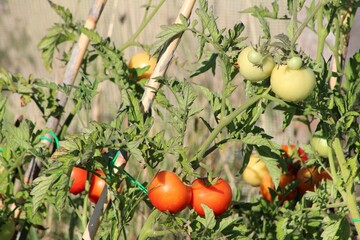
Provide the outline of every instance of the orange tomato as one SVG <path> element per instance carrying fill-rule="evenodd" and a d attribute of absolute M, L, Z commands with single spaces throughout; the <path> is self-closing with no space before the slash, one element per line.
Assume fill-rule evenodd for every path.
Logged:
<path fill-rule="evenodd" d="M 97 203 L 100 196 L 106 184 L 105 180 L 98 176 L 94 174 L 93 174 L 89 191 L 88 196 L 91 202 L 92 202 L 95 204 Z M 94 171 L 99 175 L 105 177 L 105 174 L 100 170 L 99 170 Z"/>
<path fill-rule="evenodd" d="M 131 57 L 131 58 L 128 65 L 129 68 L 143 68 L 148 66 L 149 67 L 142 75 L 138 76 L 137 75 L 137 80 L 139 80 L 143 78 L 150 78 L 151 75 L 154 70 L 156 65 L 157 59 L 153 57 L 150 57 L 148 53 L 144 52 L 140 52 Z"/>
<path fill-rule="evenodd" d="M 288 193 L 285 196 L 285 188 L 294 181 L 296 180 L 294 175 L 289 173 L 280 176 L 279 189 L 279 191 L 277 191 L 280 202 L 289 201 L 296 198 L 297 194 L 296 188 L 292 190 Z M 275 191 L 275 186 L 271 177 L 268 173 L 266 176 L 264 176 L 261 182 L 260 187 L 260 192 L 264 198 L 271 202 L 274 200 L 271 195 L 271 189 Z"/>

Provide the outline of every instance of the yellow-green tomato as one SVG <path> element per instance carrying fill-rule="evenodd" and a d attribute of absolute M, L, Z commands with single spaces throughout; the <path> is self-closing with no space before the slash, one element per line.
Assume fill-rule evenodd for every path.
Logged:
<path fill-rule="evenodd" d="M 275 66 L 275 63 L 272 57 L 270 56 L 263 57 L 261 62 L 258 66 L 252 62 L 256 62 L 257 59 L 255 59 L 251 62 L 252 61 L 248 61 L 254 57 L 253 55 L 259 55 L 253 53 L 257 53 L 250 45 L 243 50 L 241 52 L 239 55 L 237 62 L 239 67 L 239 71 L 242 76 L 246 79 L 252 82 L 256 82 L 264 80 L 270 76 L 272 71 Z"/>
<path fill-rule="evenodd" d="M 140 52 L 131 57 L 131 58 L 128 65 L 129 68 L 143 68 L 148 66 L 149 68 L 141 75 L 136 78 L 139 80 L 143 78 L 150 78 L 151 75 L 155 68 L 157 59 L 153 57 L 150 57 L 148 53 L 144 52 Z"/>
<path fill-rule="evenodd" d="M 267 175 L 269 174 L 269 172 L 264 162 L 260 159 L 259 155 L 255 154 L 251 154 L 249 162 L 242 175 L 243 180 L 248 184 L 255 187 L 260 186 L 262 178 Z"/>
<path fill-rule="evenodd" d="M 314 150 L 322 157 L 327 158 L 329 153 L 331 152 L 331 149 L 328 144 L 326 139 L 324 138 L 316 137 L 312 137 L 312 140 L 311 138 L 310 143 Z"/>
<path fill-rule="evenodd" d="M 1 240 L 12 239 L 13 236 L 15 232 L 15 224 L 13 219 L 9 219 L 5 222 L 0 223 L 0 238 Z"/>
<path fill-rule="evenodd" d="M 305 67 L 295 70 L 290 68 L 286 65 L 279 65 L 281 66 L 276 66 L 273 70 L 271 74 L 270 80 L 272 91 L 282 99 L 286 101 L 297 102 L 306 99 L 312 92 L 315 86 L 315 75 L 312 69 Z"/>

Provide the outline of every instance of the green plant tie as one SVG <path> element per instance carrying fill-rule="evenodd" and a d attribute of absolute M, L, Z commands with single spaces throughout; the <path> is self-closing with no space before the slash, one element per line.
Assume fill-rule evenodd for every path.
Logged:
<path fill-rule="evenodd" d="M 0 148 L 0 152 L 3 152 L 4 149 L 2 148 Z"/>
<path fill-rule="evenodd" d="M 56 149 L 59 149 L 60 148 L 59 141 L 55 133 L 51 131 L 49 134 L 53 137 L 56 145 Z M 51 143 L 53 142 L 52 139 L 48 138 L 45 136 L 41 136 L 40 140 L 41 138 L 41 140 L 45 140 Z"/>
<path fill-rule="evenodd" d="M 360 218 L 356 218 L 356 219 L 351 220 L 355 223 L 360 222 Z"/>
<path fill-rule="evenodd" d="M 132 176 L 126 171 L 123 169 L 116 166 L 115 167 L 115 162 L 121 152 L 120 153 L 120 149 L 119 151 L 117 151 L 115 155 L 109 163 L 109 167 L 110 173 L 111 175 L 113 173 L 113 169 L 116 168 L 118 170 L 128 178 L 134 184 L 145 194 L 147 195 L 148 193 L 148 191 L 146 187 L 145 187 Z"/>

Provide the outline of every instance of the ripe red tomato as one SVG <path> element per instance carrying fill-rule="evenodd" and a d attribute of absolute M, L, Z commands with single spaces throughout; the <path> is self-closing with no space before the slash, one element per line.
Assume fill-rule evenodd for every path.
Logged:
<path fill-rule="evenodd" d="M 69 187 L 69 192 L 76 195 L 84 191 L 85 189 L 86 182 L 87 178 L 87 171 L 84 169 L 77 167 L 73 167 L 70 177 L 70 179 L 74 179 L 70 188 Z"/>
<path fill-rule="evenodd" d="M 230 185 L 224 179 L 220 178 L 217 181 L 217 182 L 211 185 L 206 184 L 207 179 L 202 179 L 200 178 L 193 181 L 192 185 L 192 189 L 193 195 L 191 204 L 192 208 L 196 211 L 198 215 L 202 216 L 206 215 L 201 205 L 204 204 L 213 210 L 214 214 L 218 216 L 225 212 L 229 208 L 232 198 L 232 191 Z"/>
<path fill-rule="evenodd" d="M 106 184 L 105 180 L 98 176 L 94 174 L 93 174 L 90 187 L 88 196 L 91 202 L 92 202 L 95 204 L 97 203 L 100 196 Z M 105 177 L 105 174 L 100 170 L 96 170 L 95 172 L 99 175 Z"/>
<path fill-rule="evenodd" d="M 285 154 L 283 154 L 287 159 L 288 172 L 294 175 L 296 175 L 297 172 L 301 166 L 301 163 L 307 161 L 308 157 L 306 153 L 303 149 L 292 144 L 290 145 L 282 145 L 282 150 L 285 151 Z M 295 162 L 294 160 L 295 158 Z"/>
<path fill-rule="evenodd" d="M 192 193 L 190 188 L 184 184 L 181 180 L 175 173 L 168 171 L 159 171 L 156 175 L 152 180 L 148 188 L 148 193 L 149 199 L 153 206 L 159 210 L 163 212 L 167 211 L 174 214 L 179 212 L 186 208 L 189 204 L 191 200 Z"/>
<path fill-rule="evenodd" d="M 297 187 L 300 193 L 305 194 L 307 190 L 308 191 L 314 191 L 314 187 L 317 185 L 320 178 L 320 176 L 317 168 L 312 166 L 308 167 L 304 167 L 300 169 L 297 173 L 297 176 L 296 176 L 299 181 L 299 185 Z"/>
<path fill-rule="evenodd" d="M 277 192 L 280 202 L 289 201 L 296 198 L 297 193 L 296 188 L 292 190 L 288 193 L 285 196 L 285 188 L 294 181 L 296 180 L 294 175 L 290 173 L 285 174 L 281 175 L 279 184 L 279 188 Z M 265 175 L 267 176 L 264 176 L 261 182 L 260 187 L 260 192 L 264 198 L 271 202 L 274 200 L 271 195 L 271 189 L 275 191 L 275 186 L 269 174 Z"/>
<path fill-rule="evenodd" d="M 140 52 L 140 53 L 134 55 L 130 60 L 128 66 L 130 68 L 143 68 L 149 66 L 149 69 L 147 70 L 141 75 L 137 77 L 137 80 L 139 80 L 143 78 L 150 78 L 151 75 L 155 68 L 157 59 L 153 57 L 150 57 L 148 53 L 144 52 Z"/>
<path fill-rule="evenodd" d="M 296 177 L 299 181 L 299 185 L 297 187 L 300 193 L 304 194 L 308 191 L 314 191 L 315 186 L 317 187 L 323 179 L 324 180 L 328 179 L 330 180 L 332 179 L 330 175 L 328 174 L 326 170 L 322 169 L 319 173 L 319 168 L 312 166 L 308 166 L 310 167 L 304 167 L 299 170 Z"/>
<path fill-rule="evenodd" d="M 301 159 L 301 161 L 306 162 L 307 159 L 308 161 L 308 157 L 306 153 L 302 148 L 298 147 L 297 150 L 297 154 L 293 151 L 296 150 L 296 146 L 292 144 L 290 146 L 288 145 L 282 145 L 282 149 L 286 152 L 285 156 L 291 158 L 293 158 L 300 157 L 299 161 L 299 163 Z"/>

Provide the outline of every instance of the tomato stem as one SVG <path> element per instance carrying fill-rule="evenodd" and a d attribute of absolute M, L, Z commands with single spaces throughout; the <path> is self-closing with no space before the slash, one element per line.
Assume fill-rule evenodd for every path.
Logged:
<path fill-rule="evenodd" d="M 193 166 L 196 170 L 199 166 L 198 160 L 199 162 L 204 156 L 207 150 L 214 140 L 222 130 L 224 128 L 229 124 L 239 115 L 248 108 L 267 95 L 271 88 L 270 86 L 265 92 L 259 95 L 255 95 L 248 99 L 245 103 L 225 117 L 221 119 L 219 123 L 213 130 L 205 141 L 202 145 L 197 153 L 193 158 L 192 162 Z"/>
<path fill-rule="evenodd" d="M 347 204 L 348 210 L 349 208 L 350 215 L 353 220 L 355 219 L 359 219 L 360 218 L 360 214 L 357 205 L 354 189 L 354 176 L 353 174 L 352 176 L 350 171 L 347 167 L 347 163 L 342 149 L 340 140 L 337 136 L 337 138 L 335 138 L 332 145 L 337 159 L 339 163 L 340 168 L 342 177 L 345 184 L 345 193 L 342 194 L 344 200 Z M 360 222 L 354 221 L 354 224 L 357 232 L 360 233 Z"/>
<path fill-rule="evenodd" d="M 159 10 L 165 1 L 166 0 L 161 0 L 159 3 L 148 16 L 148 9 L 146 10 L 144 18 L 141 23 L 140 25 L 132 36 L 123 44 L 119 48 L 119 49 L 121 52 L 130 46 L 134 45 L 138 45 L 137 44 L 135 41 L 136 39 L 141 33 L 149 23 Z"/>

